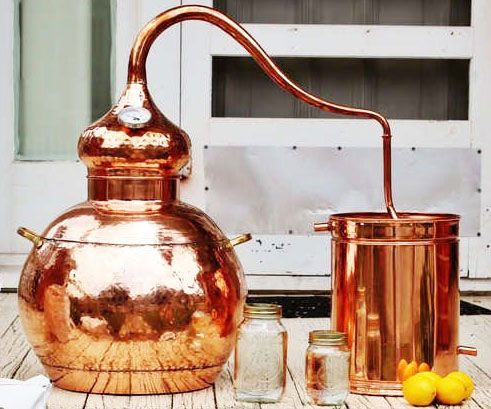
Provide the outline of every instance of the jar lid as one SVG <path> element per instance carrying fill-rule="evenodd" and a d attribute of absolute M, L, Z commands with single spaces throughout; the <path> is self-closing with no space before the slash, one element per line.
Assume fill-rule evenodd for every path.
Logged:
<path fill-rule="evenodd" d="M 251 303 L 245 305 L 244 310 L 244 316 L 250 318 L 268 319 L 272 319 L 281 318 L 282 314 L 282 307 L 276 304 L 262 303 Z"/>
<path fill-rule="evenodd" d="M 309 333 L 309 344 L 321 345 L 338 346 L 346 345 L 347 341 L 347 338 L 345 333 L 332 330 L 315 330 L 310 332 Z"/>

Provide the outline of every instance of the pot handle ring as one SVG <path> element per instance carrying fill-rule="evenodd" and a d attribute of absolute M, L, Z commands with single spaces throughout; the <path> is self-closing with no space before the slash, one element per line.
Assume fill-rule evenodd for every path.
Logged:
<path fill-rule="evenodd" d="M 43 237 L 31 230 L 27 228 L 23 227 L 19 227 L 16 232 L 21 236 L 25 238 L 33 243 L 37 249 L 41 247 L 42 246 L 44 242 Z"/>
<path fill-rule="evenodd" d="M 252 238 L 251 234 L 250 233 L 246 233 L 235 237 L 229 240 L 230 244 L 235 247 L 236 246 L 251 240 Z"/>
<path fill-rule="evenodd" d="M 457 347 L 457 354 L 462 355 L 472 356 L 476 356 L 478 355 L 478 351 L 477 348 L 469 346 L 459 345 Z"/>

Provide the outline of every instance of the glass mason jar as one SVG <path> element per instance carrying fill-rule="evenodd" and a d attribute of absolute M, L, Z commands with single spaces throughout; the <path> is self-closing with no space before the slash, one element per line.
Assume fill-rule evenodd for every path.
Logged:
<path fill-rule="evenodd" d="M 234 376 L 234 388 L 236 400 L 249 402 L 272 403 L 280 400 L 284 391 L 286 380 L 287 332 L 280 320 L 282 312 L 280 305 L 255 303 L 246 305 L 244 309 L 244 319 L 238 330 L 235 349 Z"/>
<path fill-rule="evenodd" d="M 318 405 L 342 405 L 348 396 L 349 390 L 349 361 L 350 353 L 347 344 L 346 335 L 340 332 L 327 330 L 318 330 L 309 332 L 309 345 L 306 352 L 306 376 L 307 392 L 313 404 Z"/>

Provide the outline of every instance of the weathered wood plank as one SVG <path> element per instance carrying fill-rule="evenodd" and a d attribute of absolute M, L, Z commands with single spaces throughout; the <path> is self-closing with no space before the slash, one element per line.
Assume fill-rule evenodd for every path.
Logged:
<path fill-rule="evenodd" d="M 314 407 L 309 404 L 309 399 L 305 385 L 305 352 L 308 345 L 308 332 L 315 329 L 329 328 L 329 320 L 326 318 L 318 318 L 316 319 L 284 319 L 283 322 L 288 331 L 289 337 L 288 362 L 289 373 L 297 395 L 298 395 L 298 402 L 292 395 L 292 404 L 298 406 L 303 405 L 303 407 Z"/>
<path fill-rule="evenodd" d="M 414 407 L 407 403 L 404 398 L 396 397 L 386 397 L 387 402 L 390 404 L 391 409 L 409 409 Z M 435 406 L 431 405 L 433 406 L 429 406 L 426 408 L 435 408 Z"/>
<path fill-rule="evenodd" d="M 85 402 L 87 398 L 87 394 L 81 393 L 72 392 L 64 390 L 54 387 L 51 392 L 49 398 L 47 409 L 83 409 Z"/>
<path fill-rule="evenodd" d="M 348 397 L 346 402 L 349 409 L 366 409 L 370 408 L 385 409 L 392 409 L 393 407 L 389 401 L 383 397 L 375 396 L 362 395 L 350 394 Z M 400 398 L 394 398 L 398 400 Z"/>
<path fill-rule="evenodd" d="M 484 373 L 481 369 L 472 362 L 467 358 L 463 361 L 467 363 L 462 365 L 462 369 L 471 376 L 475 383 L 475 389 L 472 396 L 472 401 L 476 403 L 479 407 L 487 409 L 491 408 L 491 379 L 488 374 Z"/>
<path fill-rule="evenodd" d="M 0 293 L 0 336 L 5 333 L 7 329 L 18 316 L 17 308 L 17 299 L 15 294 L 10 294 Z"/>
<path fill-rule="evenodd" d="M 225 365 L 224 369 L 218 378 L 215 384 L 215 391 L 216 405 L 218 409 L 260 409 L 260 405 L 253 403 L 239 402 L 234 399 L 233 382 L 233 356 Z"/>
<path fill-rule="evenodd" d="M 17 372 L 14 377 L 15 379 L 24 380 L 31 378 L 40 374 L 45 374 L 42 366 L 39 360 L 31 348 L 23 360 Z"/>
<path fill-rule="evenodd" d="M 22 362 L 29 352 L 30 348 L 23 334 L 23 331 L 21 327 L 20 321 L 17 317 L 12 324 L 11 324 L 0 338 L 0 345 L 2 345 L 2 354 L 0 354 L 0 377 L 13 378 L 16 374 L 21 366 Z"/>
<path fill-rule="evenodd" d="M 157 395 L 135 396 L 131 396 L 129 404 L 128 409 L 171 409 L 173 397 L 169 394 L 170 395 Z"/>
<path fill-rule="evenodd" d="M 48 409 L 171 409 L 213 409 L 279 409 L 313 407 L 309 405 L 305 389 L 304 368 L 304 353 L 307 346 L 308 332 L 313 329 L 328 328 L 329 319 L 283 319 L 284 324 L 289 332 L 288 375 L 285 395 L 280 404 L 264 405 L 236 402 L 233 396 L 232 377 L 232 358 L 218 379 L 214 387 L 192 393 L 169 395 L 129 396 L 90 395 L 66 391 L 53 387 L 48 404 Z M 491 409 L 491 343 L 489 339 L 491 332 L 491 316 L 462 316 L 460 322 L 460 339 L 462 344 L 476 346 L 479 352 L 479 357 L 461 357 L 461 369 L 469 374 L 477 384 L 473 397 L 460 406 L 437 405 L 438 409 Z M 0 294 L 0 322 L 4 323 L 4 330 L 0 337 L 0 343 L 3 352 L 0 357 L 0 376 L 26 379 L 44 372 L 42 366 L 25 339 L 16 311 L 17 307 L 15 294 Z M 362 396 L 350 394 L 348 398 L 347 405 L 349 409 L 408 409 L 411 407 L 403 398 Z M 4 318 L 13 319 L 6 326 Z"/>
<path fill-rule="evenodd" d="M 173 395 L 173 402 L 172 409 L 211 409 L 216 408 L 214 387 L 210 387 L 205 389 L 198 391 L 187 393 L 177 394 Z"/>
<path fill-rule="evenodd" d="M 128 409 L 130 402 L 130 396 L 101 395 L 93 394 L 89 394 L 87 400 L 85 404 L 84 409 Z"/>
<path fill-rule="evenodd" d="M 475 346 L 478 350 L 478 356 L 474 358 L 468 358 L 480 368 L 485 374 L 491 374 L 491 316 L 462 316 L 460 319 L 460 341 L 462 345 Z M 463 364 L 466 361 L 461 359 Z"/>
<path fill-rule="evenodd" d="M 142 395 L 126 396 L 104 395 L 100 395 L 90 394 L 83 409 L 172 409 L 172 395 Z"/>
<path fill-rule="evenodd" d="M 20 321 L 17 317 L 0 338 L 0 345 L 2 345 L 2 353 L 0 356 L 0 377 L 10 377 L 18 379 L 25 379 L 45 373 L 39 361 L 31 349 L 26 340 L 21 327 Z M 61 409 L 65 408 L 76 409 L 82 409 L 86 398 L 86 394 L 80 394 L 64 391 L 54 387 L 49 398 L 48 409 Z M 10 298 L 15 300 L 15 296 L 11 294 Z"/>

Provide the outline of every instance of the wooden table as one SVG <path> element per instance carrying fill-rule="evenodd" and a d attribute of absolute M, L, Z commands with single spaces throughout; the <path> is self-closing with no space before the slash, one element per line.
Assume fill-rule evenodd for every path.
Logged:
<path fill-rule="evenodd" d="M 281 403 L 264 405 L 238 403 L 233 398 L 231 369 L 230 365 L 224 370 L 214 386 L 198 392 L 172 395 L 137 396 L 116 396 L 75 393 L 54 388 L 49 399 L 48 409 L 162 409 L 166 408 L 193 409 L 199 408 L 208 409 L 218 408 L 227 409 L 238 408 L 273 409 L 314 407 L 307 403 L 304 382 L 304 353 L 306 346 L 308 331 L 319 328 L 327 328 L 328 318 L 305 318 L 303 319 L 283 319 L 289 333 L 288 373 L 286 392 Z M 42 367 L 25 339 L 17 313 L 16 294 L 0 294 L 0 376 L 21 379 L 25 379 L 44 372 Z M 477 346 L 480 355 L 476 358 L 461 357 L 461 369 L 470 374 L 476 383 L 476 389 L 472 397 L 458 408 L 491 409 L 491 316 L 481 315 L 461 316 L 461 344 Z M 401 398 L 364 396 L 351 394 L 347 401 L 347 408 L 352 409 L 370 408 L 383 409 L 396 408 L 400 409 L 411 407 Z M 481 298 L 470 300 L 489 308 L 491 298 Z M 438 404 L 438 409 L 449 408 Z"/>

